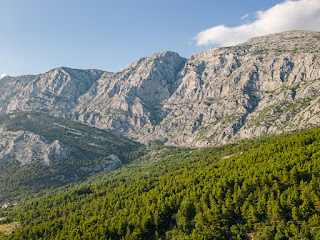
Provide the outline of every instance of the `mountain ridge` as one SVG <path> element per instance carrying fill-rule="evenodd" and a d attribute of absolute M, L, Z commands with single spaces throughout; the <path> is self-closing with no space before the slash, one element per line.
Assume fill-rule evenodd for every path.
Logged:
<path fill-rule="evenodd" d="M 91 176 L 112 171 L 129 162 L 141 156 L 145 153 L 145 148 L 143 145 L 109 131 L 99 129 L 79 123 L 61 118 L 57 118 L 40 112 L 20 112 L 1 116 L 0 117 L 0 202 L 7 202 L 14 199 L 20 201 L 24 198 L 28 199 L 45 193 L 45 191 L 70 184 L 78 183 L 85 180 Z"/>
<path fill-rule="evenodd" d="M 320 54 L 319 33 L 308 31 L 288 31 L 254 38 L 235 46 L 210 49 L 190 55 L 188 59 L 182 58 L 179 54 L 169 51 L 160 52 L 137 60 L 121 71 L 114 73 L 97 70 L 80 70 L 61 67 L 39 75 L 35 78 L 30 76 L 10 78 L 16 84 L 0 84 L 0 92 L 4 93 L 0 99 L 0 113 L 4 114 L 19 111 L 43 111 L 49 114 L 80 122 L 103 129 L 108 129 L 146 144 L 151 141 L 159 140 L 168 145 L 199 147 L 219 145 L 245 138 L 257 137 L 262 134 L 277 133 L 315 126 L 319 123 L 317 97 L 320 81 Z"/>

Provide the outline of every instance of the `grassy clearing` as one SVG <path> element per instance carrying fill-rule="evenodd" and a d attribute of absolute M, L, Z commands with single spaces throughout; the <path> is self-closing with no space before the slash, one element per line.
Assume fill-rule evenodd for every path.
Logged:
<path fill-rule="evenodd" d="M 18 222 L 14 222 L 12 223 L 0 225 L 0 237 L 1 235 L 1 234 L 8 235 L 12 233 L 15 229 L 19 227 L 20 223 Z"/>

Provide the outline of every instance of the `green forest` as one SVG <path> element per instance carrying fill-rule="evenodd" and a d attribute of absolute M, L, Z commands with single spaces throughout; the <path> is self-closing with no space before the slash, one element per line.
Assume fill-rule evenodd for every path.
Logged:
<path fill-rule="evenodd" d="M 49 141 L 58 140 L 66 145 L 71 146 L 74 150 L 67 161 L 58 161 L 50 163 L 48 166 L 36 161 L 30 164 L 21 167 L 19 162 L 12 160 L 0 165 L 0 204 L 4 202 L 16 201 L 20 202 L 40 196 L 59 187 L 72 183 L 86 180 L 92 173 L 89 171 L 82 171 L 83 168 L 93 169 L 103 158 L 111 154 L 117 155 L 124 164 L 128 163 L 137 158 L 144 155 L 146 151 L 145 146 L 109 131 L 99 129 L 65 119 L 55 117 L 39 112 L 21 112 L 17 113 L 0 116 L 0 127 L 13 132 L 24 130 L 40 135 Z M 62 181 L 56 176 L 63 176 Z"/>
<path fill-rule="evenodd" d="M 131 239 L 196 239 L 200 240 L 209 239 L 320 239 L 320 129 L 310 130 L 277 136 L 269 136 L 258 139 L 242 141 L 237 143 L 214 148 L 194 149 L 167 147 L 156 145 L 143 157 L 137 159 L 106 175 L 94 176 L 75 189 L 50 195 L 44 196 L 8 212 L 3 212 L 10 221 L 20 222 L 21 227 L 9 236 L 3 236 L 3 239 Z"/>
<path fill-rule="evenodd" d="M 77 149 L 83 155 L 104 156 L 114 154 L 118 156 L 125 164 L 140 156 L 145 152 L 144 146 L 127 138 L 109 131 L 100 129 L 69 120 L 52 116 L 41 112 L 20 112 L 17 113 L 0 116 L 0 125 L 9 131 L 18 131 L 22 130 L 32 132 L 40 135 L 51 141 L 58 140 L 68 145 Z"/>

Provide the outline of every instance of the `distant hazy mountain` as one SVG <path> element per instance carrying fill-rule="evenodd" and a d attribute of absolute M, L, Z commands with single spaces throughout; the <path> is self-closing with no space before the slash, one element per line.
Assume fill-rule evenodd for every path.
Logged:
<path fill-rule="evenodd" d="M 251 39 L 245 43 L 232 47 L 214 48 L 207 51 L 196 53 L 185 59 L 173 52 L 163 52 L 138 60 L 119 73 L 112 73 L 95 70 L 78 70 L 66 68 L 60 68 L 35 76 L 5 77 L 0 80 L 0 113 L 5 114 L 20 111 L 44 111 L 49 114 L 85 123 L 101 129 L 109 129 L 144 143 L 158 139 L 170 145 L 187 146 L 211 146 L 270 133 L 279 133 L 313 126 L 319 123 L 320 101 L 320 33 L 305 31 L 290 31 Z"/>

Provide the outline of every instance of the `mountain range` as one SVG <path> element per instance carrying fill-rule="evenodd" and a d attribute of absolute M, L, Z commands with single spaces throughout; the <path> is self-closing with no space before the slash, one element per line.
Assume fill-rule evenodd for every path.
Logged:
<path fill-rule="evenodd" d="M 6 76 L 0 79 L 0 167 L 5 174 L 0 175 L 3 189 L 14 182 L 18 186 L 4 195 L 0 195 L 0 199 L 13 199 L 26 185 L 31 193 L 51 187 L 53 183 L 58 186 L 86 179 L 95 174 L 108 172 L 145 154 L 147 145 L 160 144 L 164 145 L 195 148 L 221 145 L 268 134 L 275 134 L 319 126 L 320 120 L 320 33 L 308 31 L 291 31 L 254 38 L 237 46 L 215 48 L 193 54 L 187 59 L 174 52 L 167 51 L 158 53 L 139 59 L 120 72 L 115 73 L 98 70 L 84 70 L 61 67 L 40 75 L 26 75 L 15 77 Z M 24 172 L 29 167 L 35 174 L 28 175 Z M 36 185 L 40 182 L 49 184 Z"/>
<path fill-rule="evenodd" d="M 215 48 L 193 54 L 187 59 L 181 57 L 176 53 L 168 51 L 154 54 L 149 57 L 141 58 L 122 71 L 114 73 L 97 70 L 80 70 L 63 67 L 55 69 L 43 74 L 14 77 L 6 76 L 0 80 L 0 114 L 6 114 L 23 111 L 39 111 L 117 133 L 145 144 L 151 141 L 158 140 L 167 145 L 196 147 L 213 146 L 259 136 L 263 134 L 280 133 L 315 126 L 319 124 L 320 44 L 320 33 L 305 31 L 290 31 L 254 38 L 242 44 L 230 47 Z"/>
<path fill-rule="evenodd" d="M 320 89 L 320 33 L 308 31 L 291 31 L 253 38 L 240 45 L 211 49 L 193 54 L 186 59 L 171 51 L 160 52 L 140 59 L 121 71 L 115 73 L 98 70 L 84 70 L 61 67 L 42 74 L 13 77 L 5 76 L 0 79 L 0 206 L 0 239 L 220 239 L 320 239 L 320 160 Z"/>

